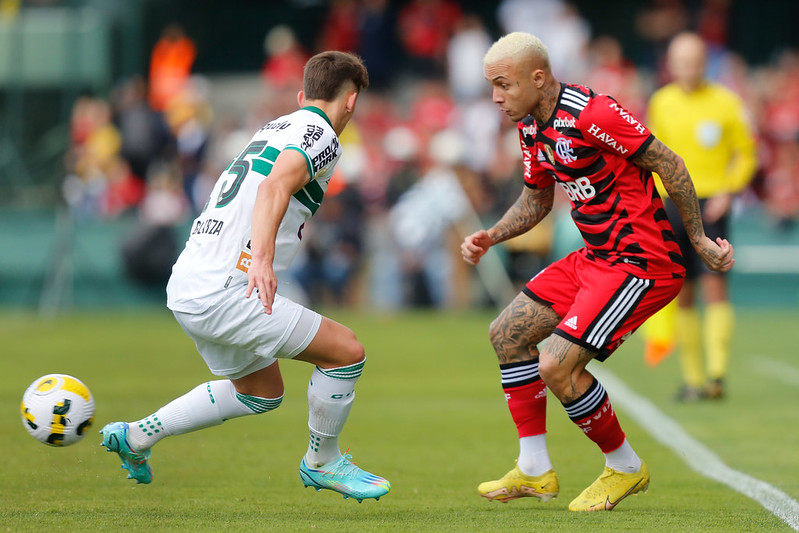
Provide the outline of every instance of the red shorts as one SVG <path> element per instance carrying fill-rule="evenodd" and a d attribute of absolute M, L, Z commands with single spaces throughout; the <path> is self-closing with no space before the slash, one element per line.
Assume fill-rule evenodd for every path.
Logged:
<path fill-rule="evenodd" d="M 596 360 L 603 361 L 611 354 L 649 317 L 676 297 L 683 284 L 683 278 L 653 279 L 639 278 L 614 266 L 587 259 L 579 250 L 547 267 L 525 285 L 523 292 L 535 300 L 552 308 L 562 319 L 553 333 L 598 353 Z"/>

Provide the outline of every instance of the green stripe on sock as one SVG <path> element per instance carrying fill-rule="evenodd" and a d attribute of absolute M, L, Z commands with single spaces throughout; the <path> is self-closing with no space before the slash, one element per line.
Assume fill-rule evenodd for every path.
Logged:
<path fill-rule="evenodd" d="M 361 376 L 365 362 L 365 360 L 358 363 L 348 366 L 328 369 L 316 368 L 324 375 L 332 378 L 344 380 L 350 380 L 359 378 Z"/>
<path fill-rule="evenodd" d="M 239 393 L 237 391 L 236 395 L 237 399 L 257 414 L 261 414 L 276 409 L 282 404 L 283 396 L 274 399 L 257 397 Z"/>

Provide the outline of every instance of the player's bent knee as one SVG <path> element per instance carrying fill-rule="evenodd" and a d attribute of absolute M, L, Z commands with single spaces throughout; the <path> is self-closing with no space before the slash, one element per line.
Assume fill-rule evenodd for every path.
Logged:
<path fill-rule="evenodd" d="M 357 339 L 356 334 L 349 328 L 338 323 L 335 333 L 336 362 L 342 366 L 353 364 L 360 362 L 365 358 L 365 349 L 361 342 Z"/>
<path fill-rule="evenodd" d="M 365 348 L 357 339 L 354 333 L 351 332 L 351 338 L 347 339 L 346 343 L 342 351 L 343 355 L 340 361 L 342 366 L 346 366 L 362 362 L 365 358 Z"/>
<path fill-rule="evenodd" d="M 323 368 L 333 368 L 347 366 L 362 362 L 365 358 L 365 351 L 364 347 L 357 338 L 354 332 L 347 327 L 328 319 L 324 319 L 321 328 L 307 349 L 295 357 L 295 359 L 308 362 Z"/>
<path fill-rule="evenodd" d="M 541 378 L 547 385 L 550 389 L 554 390 L 561 381 L 568 378 L 568 373 L 553 357 L 542 357 L 539 358 L 538 372 Z"/>

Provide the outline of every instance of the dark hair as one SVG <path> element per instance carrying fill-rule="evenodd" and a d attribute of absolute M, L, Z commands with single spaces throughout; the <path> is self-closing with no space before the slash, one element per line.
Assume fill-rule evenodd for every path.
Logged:
<path fill-rule="evenodd" d="M 369 86 L 369 80 L 368 73 L 360 57 L 351 53 L 336 51 L 327 51 L 315 55 L 309 59 L 304 68 L 303 89 L 306 99 L 321 100 L 329 102 L 335 100 L 348 82 L 352 82 L 357 93 Z"/>

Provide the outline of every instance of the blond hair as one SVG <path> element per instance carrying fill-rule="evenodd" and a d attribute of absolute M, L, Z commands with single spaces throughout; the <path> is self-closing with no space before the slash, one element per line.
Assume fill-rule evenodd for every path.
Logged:
<path fill-rule="evenodd" d="M 486 53 L 483 61 L 484 65 L 491 65 L 503 59 L 511 59 L 517 62 L 533 57 L 539 57 L 548 68 L 549 64 L 549 55 L 546 47 L 540 39 L 532 34 L 520 32 L 512 32 L 498 39 L 489 49 Z"/>

